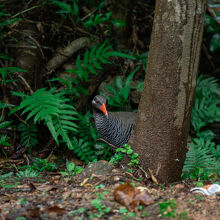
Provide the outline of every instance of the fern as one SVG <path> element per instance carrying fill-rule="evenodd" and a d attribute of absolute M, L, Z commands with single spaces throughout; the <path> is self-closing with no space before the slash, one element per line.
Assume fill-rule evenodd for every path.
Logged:
<path fill-rule="evenodd" d="M 10 138 L 5 135 L 1 134 L 1 129 L 6 128 L 12 123 L 9 121 L 3 121 L 2 117 L 0 117 L 0 146 L 10 146 L 10 143 L 9 145 L 8 141 Z"/>
<path fill-rule="evenodd" d="M 220 100 L 219 98 L 220 94 L 220 89 L 217 82 L 213 77 L 205 79 L 202 79 L 202 75 L 198 78 L 197 83 L 196 91 L 195 93 L 194 104 L 192 112 L 191 122 L 196 132 L 200 131 L 202 127 L 206 126 L 209 123 L 216 122 L 220 121 L 220 106 L 219 108 Z"/>
<path fill-rule="evenodd" d="M 26 70 L 15 67 L 3 67 L 5 68 L 0 68 L 0 78 L 1 76 L 0 85 L 2 84 L 3 85 L 16 81 L 13 79 L 12 81 L 9 77 L 10 74 L 17 72 L 27 72 Z"/>
<path fill-rule="evenodd" d="M 60 10 L 56 12 L 59 14 L 63 14 L 61 15 L 67 14 L 71 14 L 78 17 L 79 11 L 78 5 L 77 5 L 76 1 L 72 1 L 72 2 L 73 3 L 69 4 L 63 1 L 53 0 L 49 0 L 51 3 L 55 5 L 59 8 L 60 8 Z"/>
<path fill-rule="evenodd" d="M 122 78 L 119 76 L 117 76 L 115 81 L 114 82 L 114 87 L 110 85 L 107 85 L 105 89 L 109 91 L 105 93 L 103 91 L 103 93 L 107 98 L 109 106 L 110 105 L 116 107 L 124 107 L 125 104 L 128 103 L 128 97 L 130 92 L 131 84 L 134 75 L 138 70 L 140 68 L 137 68 L 133 70 L 123 82 Z M 111 95 L 108 95 L 109 94 Z"/>
<path fill-rule="evenodd" d="M 78 78 L 73 78 L 68 76 L 64 76 L 61 78 L 54 78 L 48 81 L 56 81 L 60 82 L 64 86 L 63 90 L 62 90 L 65 95 L 70 97 L 73 101 L 78 99 L 82 94 L 87 95 L 89 95 L 89 93 L 87 89 L 84 86 L 81 80 L 77 77 Z"/>
<path fill-rule="evenodd" d="M 205 79 L 202 79 L 202 74 L 197 81 L 197 85 L 194 100 L 194 104 L 192 112 L 191 123 L 195 131 L 198 138 L 194 138 L 192 143 L 189 144 L 190 148 L 186 156 L 185 164 L 183 170 L 182 178 L 204 179 L 208 179 L 214 174 L 220 174 L 219 167 L 220 169 L 220 146 L 215 144 L 212 139 L 217 135 L 210 130 L 205 130 L 201 131 L 201 128 L 205 126 L 209 123 L 220 121 L 220 108 L 219 106 L 220 102 L 219 98 L 220 94 L 220 89 L 217 82 L 213 77 Z"/>
<path fill-rule="evenodd" d="M 18 130 L 20 131 L 21 135 L 21 144 L 23 147 L 27 147 L 30 154 L 32 152 L 32 148 L 35 147 L 38 142 L 37 139 L 37 134 L 38 130 L 34 124 L 33 122 L 32 122 L 28 124 L 28 127 L 26 124 L 22 124 L 22 123 L 18 125 Z"/>
<path fill-rule="evenodd" d="M 210 141 L 211 140 L 205 141 L 204 139 L 200 138 L 194 138 L 192 143 L 188 145 L 190 146 L 190 148 L 186 155 L 186 158 L 183 170 L 183 174 L 182 176 L 183 178 L 202 179 L 208 179 L 210 175 L 217 172 L 220 167 L 219 165 L 219 161 L 217 159 L 217 154 L 215 158 L 213 151 L 217 152 L 216 151 L 215 144 Z"/>
<path fill-rule="evenodd" d="M 5 12 L 4 11 L 4 6 L 6 5 L 2 4 L 0 6 L 1 13 L 0 14 L 0 28 L 1 28 L 10 24 L 17 23 L 15 22 L 22 20 L 19 18 L 11 18 L 7 19 L 4 17 L 9 17 L 7 16 L 11 15 Z M 0 37 L 1 38 L 2 36 L 2 32 L 1 30 Z"/>
<path fill-rule="evenodd" d="M 27 168 L 27 169 L 23 171 L 20 171 L 15 175 L 19 178 L 30 178 L 37 177 L 41 177 L 41 176 L 37 171 L 30 169 L 32 168 Z"/>
<path fill-rule="evenodd" d="M 79 114 L 79 116 L 78 137 L 73 137 L 72 144 L 73 148 L 72 149 L 77 156 L 82 160 L 83 160 L 87 163 L 89 162 L 98 160 L 100 158 L 105 159 L 109 159 L 111 155 L 110 150 L 110 149 L 106 144 L 102 143 L 96 143 L 96 142 L 99 137 L 99 135 L 97 131 L 93 126 L 93 125 L 90 121 L 92 116 L 90 112 L 88 112 L 84 115 Z"/>
<path fill-rule="evenodd" d="M 94 150 L 92 150 L 92 144 L 87 141 L 81 138 L 77 139 L 76 137 L 73 137 L 72 144 L 73 148 L 72 149 L 74 152 L 79 158 L 87 163 L 91 162 L 92 161 L 96 161 L 97 159 L 97 158 L 94 153 Z"/>
<path fill-rule="evenodd" d="M 110 51 L 111 47 L 110 45 L 106 46 L 107 42 L 106 40 L 104 43 L 99 46 L 98 44 L 94 46 L 91 50 L 92 51 L 87 50 L 84 54 L 83 59 L 82 61 L 80 55 L 78 55 L 76 62 L 76 67 L 78 68 L 71 70 L 66 71 L 69 72 L 77 74 L 82 81 L 84 80 L 88 82 L 90 80 L 89 77 L 89 73 L 96 74 L 98 70 L 102 70 L 103 69 L 102 64 L 105 64 L 110 63 L 109 58 L 113 56 L 116 56 L 130 59 L 134 59 L 135 58 L 131 56 L 124 53 L 119 52 L 115 51 Z"/>
<path fill-rule="evenodd" d="M 105 15 L 101 14 L 99 14 L 95 16 L 96 15 L 91 15 L 88 20 L 84 22 L 84 26 L 89 30 L 91 31 L 92 27 L 96 27 L 98 24 L 108 21 L 110 21 L 110 17 L 112 13 L 113 12 L 107 12 Z"/>
<path fill-rule="evenodd" d="M 26 116 L 26 121 L 33 117 L 34 124 L 38 123 L 42 121 L 46 124 L 57 144 L 59 144 L 58 137 L 61 136 L 63 141 L 67 144 L 68 148 L 72 149 L 72 145 L 69 138 L 69 132 L 77 132 L 77 126 L 75 122 L 77 113 L 74 107 L 66 103 L 70 99 L 65 98 L 62 92 L 56 94 L 56 88 L 53 88 L 47 91 L 45 88 L 42 88 L 30 95 L 23 94 L 14 92 L 14 95 L 17 95 L 23 98 L 19 106 L 13 109 L 10 114 L 16 111 L 23 109 L 22 115 L 28 113 L 27 118 Z"/>

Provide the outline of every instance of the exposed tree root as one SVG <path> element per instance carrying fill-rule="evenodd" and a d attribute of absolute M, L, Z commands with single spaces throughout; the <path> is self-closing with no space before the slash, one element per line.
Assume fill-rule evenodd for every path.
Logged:
<path fill-rule="evenodd" d="M 73 41 L 64 48 L 63 49 L 59 49 L 52 59 L 48 61 L 47 65 L 46 63 L 47 75 L 51 74 L 56 68 L 57 68 L 73 55 L 74 53 L 82 48 L 87 46 L 87 47 L 91 44 L 91 40 L 89 38 L 85 37 L 82 37 Z"/>

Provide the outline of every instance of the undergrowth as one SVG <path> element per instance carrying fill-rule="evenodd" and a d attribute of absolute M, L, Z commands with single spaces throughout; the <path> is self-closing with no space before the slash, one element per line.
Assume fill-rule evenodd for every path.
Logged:
<path fill-rule="evenodd" d="M 194 132 L 195 131 L 196 136 L 192 137 L 192 143 L 189 144 L 189 151 L 187 152 L 182 178 L 187 178 L 199 180 L 204 180 L 213 179 L 217 177 L 220 173 L 220 145 L 215 144 L 214 139 L 216 135 L 214 132 L 206 128 L 210 123 L 219 122 L 220 120 L 220 90 L 219 86 L 217 82 L 213 77 L 209 78 L 203 78 L 202 74 L 197 81 L 197 85 L 194 100 L 194 105 L 192 111 L 191 124 Z"/>
<path fill-rule="evenodd" d="M 7 131 L 15 128 L 20 137 L 19 141 L 23 148 L 27 148 L 28 152 L 31 153 L 39 148 L 41 144 L 39 136 L 44 132 L 40 128 L 45 126 L 50 134 L 50 138 L 54 140 L 57 146 L 65 146 L 79 158 L 87 163 L 101 159 L 110 160 L 112 155 L 112 150 L 105 144 L 98 141 L 99 135 L 92 122 L 92 114 L 86 109 L 83 114 L 76 110 L 76 104 L 78 99 L 83 95 L 91 95 L 88 89 L 88 85 L 93 77 L 105 69 L 108 64 L 115 66 L 114 60 L 119 59 L 129 59 L 140 62 L 145 72 L 148 51 L 138 56 L 114 50 L 115 46 L 111 39 L 111 26 L 123 27 L 126 24 L 122 21 L 112 19 L 112 12 L 101 12 L 107 1 L 101 1 L 96 7 L 92 6 L 93 9 L 88 16 L 82 17 L 81 14 L 80 1 L 76 0 L 58 1 L 60 0 L 50 0 L 44 2 L 43 8 L 47 5 L 55 7 L 57 14 L 61 17 L 63 24 L 66 19 L 74 26 L 82 25 L 84 33 L 88 33 L 91 39 L 96 37 L 92 34 L 100 27 L 104 27 L 105 33 L 99 40 L 99 42 L 87 49 L 78 53 L 76 58 L 74 67 L 65 71 L 66 76 L 51 78 L 44 83 L 44 87 L 32 92 L 18 92 L 18 90 L 11 93 L 12 97 L 17 97 L 18 101 L 16 107 L 10 104 L 4 94 L 17 80 L 16 73 L 28 71 L 15 67 L 0 67 L 0 90 L 1 94 L 0 103 L 0 146 L 11 146 L 12 137 Z M 192 136 L 192 141 L 189 145 L 189 150 L 187 154 L 182 177 L 185 178 L 204 180 L 214 178 L 220 174 L 220 146 L 214 143 L 216 135 L 213 131 L 207 129 L 210 123 L 220 122 L 220 90 L 216 79 L 212 78 L 205 78 L 201 75 L 198 79 L 195 95 L 191 121 L 191 126 L 194 133 Z M 109 105 L 115 108 L 123 108 L 125 104 L 128 104 L 130 92 L 132 88 L 131 83 L 135 75 L 140 69 L 137 64 L 129 74 L 125 77 L 117 76 L 113 84 L 106 86 L 107 93 L 105 93 Z M 24 170 L 19 171 L 18 176 L 38 176 L 38 172 L 47 171 L 56 169 L 55 165 L 39 159 L 33 163 L 31 170 L 24 166 Z M 21 20 L 18 13 L 14 16 L 7 13 L 3 5 L 1 5 L 2 12 L 0 14 L 0 29 L 9 25 L 14 25 Z M 209 26 L 208 30 L 212 35 L 210 46 L 210 51 L 216 51 L 220 45 L 218 39 L 219 33 L 213 23 L 211 18 L 207 16 L 206 21 Z M 65 175 L 72 175 L 80 171 L 77 166 L 68 162 L 67 161 Z M 93 206 L 98 210 L 100 216 L 104 215 L 108 210 L 94 199 Z M 12 58 L 5 54 L 0 54 L 0 59 L 2 63 L 8 61 L 14 62 Z M 130 153 L 132 165 L 138 163 L 137 154 Z M 117 161 L 121 159 L 121 155 L 117 154 L 111 161 Z M 143 81 L 135 88 L 140 92 L 143 86 Z M 117 150 L 123 153 L 123 151 L 130 152 L 128 148 L 125 150 L 121 149 Z M 2 40 L 4 32 L 0 31 L 0 39 Z M 87 4 L 94 4 L 92 1 Z"/>

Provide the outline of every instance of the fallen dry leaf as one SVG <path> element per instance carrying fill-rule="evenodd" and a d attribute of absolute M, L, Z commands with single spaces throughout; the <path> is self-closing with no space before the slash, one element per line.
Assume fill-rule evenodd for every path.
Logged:
<path fill-rule="evenodd" d="M 182 184 L 178 184 L 174 187 L 178 189 L 183 189 L 184 187 L 184 185 Z"/>
<path fill-rule="evenodd" d="M 46 213 L 52 218 L 56 218 L 58 215 L 62 215 L 65 214 L 65 209 L 63 208 L 61 208 L 55 205 L 55 206 L 50 207 L 46 209 Z"/>
<path fill-rule="evenodd" d="M 37 186 L 36 189 L 40 191 L 44 191 L 47 192 L 53 189 L 55 189 L 57 188 L 51 185 L 47 185 L 43 184 L 44 185 Z"/>
<path fill-rule="evenodd" d="M 153 200 L 150 195 L 146 192 L 146 190 L 141 192 L 141 191 L 134 187 L 129 183 L 128 182 L 116 188 L 113 193 L 114 195 L 115 200 L 117 201 L 128 208 L 131 211 L 137 211 L 137 208 L 139 204 L 146 205 L 152 204 Z"/>
<path fill-rule="evenodd" d="M 149 167 L 148 169 L 152 180 L 155 184 L 158 184 L 158 182 L 153 172 L 153 169 L 152 171 Z"/>
<path fill-rule="evenodd" d="M 86 184 L 89 179 L 90 178 L 85 178 L 81 184 L 80 182 L 80 186 L 82 186 Z"/>
<path fill-rule="evenodd" d="M 39 208 L 34 208 L 36 209 L 31 209 L 29 210 L 30 214 L 31 217 L 41 219 L 40 216 Z"/>

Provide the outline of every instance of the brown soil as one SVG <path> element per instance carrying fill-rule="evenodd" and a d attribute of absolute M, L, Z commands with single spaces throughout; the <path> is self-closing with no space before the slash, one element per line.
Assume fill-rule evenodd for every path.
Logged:
<path fill-rule="evenodd" d="M 141 181 L 137 181 L 134 176 L 119 169 L 116 169 L 111 165 L 104 161 L 102 169 L 87 166 L 82 173 L 71 177 L 65 177 L 58 173 L 46 173 L 43 177 L 27 178 L 22 178 L 18 179 L 15 175 L 1 183 L 0 194 L 0 219 L 6 220 L 21 219 L 113 219 L 197 219 L 202 220 L 211 219 L 215 220 L 220 219 L 220 194 L 217 193 L 212 196 L 205 196 L 201 194 L 197 194 L 190 192 L 191 187 L 195 187 L 195 183 L 191 182 L 180 182 L 166 186 L 162 185 L 156 185 L 152 183 L 145 184 Z M 115 201 L 113 193 L 118 186 L 126 182 L 131 183 L 137 188 L 141 188 L 146 190 L 153 200 L 151 204 L 147 206 L 140 206 L 136 212 L 126 211 L 125 206 Z M 102 208 L 94 208 L 94 199 L 101 201 Z M 105 211 L 106 207 L 110 210 Z M 14 185 L 17 181 L 18 185 Z"/>

